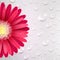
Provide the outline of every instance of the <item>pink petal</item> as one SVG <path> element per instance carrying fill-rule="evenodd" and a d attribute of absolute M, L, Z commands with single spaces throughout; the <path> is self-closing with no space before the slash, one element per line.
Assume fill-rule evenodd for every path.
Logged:
<path fill-rule="evenodd" d="M 30 28 L 26 27 L 24 28 L 18 29 L 24 31 L 28 31 L 29 29 Z"/>
<path fill-rule="evenodd" d="M 2 41 L 0 39 L 0 52 L 1 54 L 2 46 Z"/>
<path fill-rule="evenodd" d="M 20 48 L 20 45 L 11 37 L 9 40 L 9 42 L 17 48 Z"/>
<path fill-rule="evenodd" d="M 8 41 L 6 40 L 7 49 L 9 54 L 13 55 L 11 48 L 11 47 Z"/>
<path fill-rule="evenodd" d="M 14 52 L 17 53 L 18 52 L 17 48 L 13 45 L 12 44 L 8 39 L 8 41 L 12 49 L 13 54 Z"/>
<path fill-rule="evenodd" d="M 28 32 L 26 31 L 19 31 L 17 30 L 12 33 L 12 34 L 16 35 L 20 35 L 18 36 L 25 38 L 23 37 L 27 37 Z"/>
<path fill-rule="evenodd" d="M 4 56 L 3 55 L 2 45 L 2 41 L 0 39 L 0 57 Z"/>
<path fill-rule="evenodd" d="M 23 20 L 25 20 L 23 19 L 27 16 L 26 15 L 22 15 L 20 16 L 16 19 L 15 20 L 12 25 L 14 25 L 22 21 Z"/>
<path fill-rule="evenodd" d="M 0 57 L 4 56 L 3 55 L 3 48 L 0 54 Z"/>
<path fill-rule="evenodd" d="M 23 20 L 19 23 L 23 24 L 27 23 L 27 20 Z"/>
<path fill-rule="evenodd" d="M 11 16 L 18 8 L 18 7 L 14 7 L 11 13 Z"/>
<path fill-rule="evenodd" d="M 14 38 L 16 41 L 16 43 L 17 41 L 19 45 L 23 47 L 24 45 L 20 40 L 14 37 Z"/>
<path fill-rule="evenodd" d="M 12 25 L 15 20 L 19 15 L 21 13 L 21 9 L 19 9 L 17 14 L 15 18 L 15 19 L 14 18 L 12 22 L 11 20 L 11 23 Z"/>
<path fill-rule="evenodd" d="M 18 52 L 17 48 L 13 45 L 11 44 L 12 51 L 16 53 Z"/>
<path fill-rule="evenodd" d="M 18 10 L 17 10 L 14 12 L 13 13 L 8 19 L 8 22 L 11 23 L 16 17 L 18 13 Z"/>
<path fill-rule="evenodd" d="M 21 11 L 21 9 L 19 9 L 18 12 L 18 17 L 20 15 Z"/>
<path fill-rule="evenodd" d="M 11 4 L 9 4 L 6 9 L 5 19 L 6 21 L 9 17 L 11 13 Z"/>
<path fill-rule="evenodd" d="M 5 4 L 3 3 L 1 3 L 1 19 L 3 20 L 5 17 Z"/>
<path fill-rule="evenodd" d="M 28 24 L 20 24 L 12 26 L 13 31 L 15 29 L 19 29 L 24 28 L 28 26 Z"/>
<path fill-rule="evenodd" d="M 5 18 L 5 4 L 2 10 L 2 20 L 6 19 Z"/>
<path fill-rule="evenodd" d="M 27 22 L 27 20 L 22 20 L 22 21 L 15 24 L 13 25 L 22 24 L 26 24 Z"/>
<path fill-rule="evenodd" d="M 4 52 L 4 56 L 7 57 L 8 57 L 8 53 L 5 54 Z"/>
<path fill-rule="evenodd" d="M 27 40 L 23 38 L 18 35 L 12 34 L 13 37 L 22 42 L 27 42 Z"/>
<path fill-rule="evenodd" d="M 3 51 L 6 58 L 8 55 L 8 48 L 6 42 L 6 40 L 3 40 Z"/>

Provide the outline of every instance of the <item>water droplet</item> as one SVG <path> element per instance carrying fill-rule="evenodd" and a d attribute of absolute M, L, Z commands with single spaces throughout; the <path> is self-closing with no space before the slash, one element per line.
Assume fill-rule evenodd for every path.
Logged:
<path fill-rule="evenodd" d="M 29 29 L 32 30 L 34 32 L 37 30 L 33 27 Z"/>
<path fill-rule="evenodd" d="M 28 56 L 24 56 L 24 60 L 28 60 Z"/>
<path fill-rule="evenodd" d="M 52 51 L 53 53 L 53 49 L 49 49 L 50 54 Z"/>
<path fill-rule="evenodd" d="M 46 28 L 51 28 L 52 27 L 49 23 L 48 25 L 47 23 Z"/>
<path fill-rule="evenodd" d="M 10 0 L 11 3 L 14 3 L 16 1 L 14 0 Z"/>
<path fill-rule="evenodd" d="M 50 7 L 49 10 L 52 11 L 53 9 L 53 7 Z"/>
<path fill-rule="evenodd" d="M 39 33 L 37 35 L 39 38 L 41 34 Z"/>
<path fill-rule="evenodd" d="M 28 49 L 29 52 L 32 48 L 32 45 L 30 44 L 27 49 Z"/>
<path fill-rule="evenodd" d="M 48 5 L 48 2 L 45 2 L 42 4 L 47 5 Z"/>
<path fill-rule="evenodd" d="M 45 20 L 45 19 L 39 16 L 38 19 L 39 21 L 44 22 Z"/>
<path fill-rule="evenodd" d="M 54 19 L 56 17 L 54 15 L 50 15 L 50 19 Z"/>
<path fill-rule="evenodd" d="M 38 9 L 39 8 L 35 7 L 34 10 L 37 11 Z"/>
<path fill-rule="evenodd" d="M 54 0 L 51 2 L 56 3 L 56 0 Z"/>
<path fill-rule="evenodd" d="M 48 42 L 43 42 L 43 44 L 42 42 L 43 46 L 47 46 L 48 44 Z"/>
<path fill-rule="evenodd" d="M 20 50 L 21 51 L 17 51 L 21 54 L 24 52 Z"/>
<path fill-rule="evenodd" d="M 44 17 L 47 17 L 48 16 L 47 13 L 44 13 Z"/>
<path fill-rule="evenodd" d="M 36 56 L 40 56 L 40 53 L 37 53 Z"/>
<path fill-rule="evenodd" d="M 46 21 L 48 17 L 48 15 L 49 14 L 45 13 L 43 15 L 44 20 Z"/>
<path fill-rule="evenodd" d="M 20 49 L 17 51 L 21 54 L 24 52 L 24 48 Z"/>

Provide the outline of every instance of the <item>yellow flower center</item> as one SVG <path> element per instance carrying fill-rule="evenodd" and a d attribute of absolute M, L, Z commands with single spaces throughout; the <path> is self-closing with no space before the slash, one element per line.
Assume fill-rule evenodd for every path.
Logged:
<path fill-rule="evenodd" d="M 7 31 L 7 29 L 4 25 L 0 25 L 0 35 L 6 35 Z"/>
<path fill-rule="evenodd" d="M 7 38 L 10 32 L 10 28 L 9 24 L 8 24 L 5 22 L 0 22 L 0 39 L 5 38 Z"/>

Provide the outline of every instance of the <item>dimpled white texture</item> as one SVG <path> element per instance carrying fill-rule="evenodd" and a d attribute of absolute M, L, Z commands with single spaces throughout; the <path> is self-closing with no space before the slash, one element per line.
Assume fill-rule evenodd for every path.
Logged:
<path fill-rule="evenodd" d="M 0 59 L 3 60 L 60 60 L 60 0 L 0 0 L 0 2 L 5 2 L 7 6 L 10 2 L 11 3 L 13 7 L 17 5 L 18 7 L 22 9 L 22 14 L 26 14 L 27 15 L 26 20 L 27 18 L 29 26 L 30 28 L 29 33 L 27 38 L 26 38 L 28 42 L 24 44 L 26 45 L 22 48 L 21 47 L 18 53 L 13 55 L 14 56 L 10 56 L 7 58 L 4 57 Z"/>

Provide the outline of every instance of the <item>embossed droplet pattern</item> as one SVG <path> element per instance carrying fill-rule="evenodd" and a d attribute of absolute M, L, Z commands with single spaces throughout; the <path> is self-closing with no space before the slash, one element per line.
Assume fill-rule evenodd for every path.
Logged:
<path fill-rule="evenodd" d="M 16 1 L 14 0 L 10 0 L 11 3 L 14 3 Z"/>
<path fill-rule="evenodd" d="M 8 3 L 12 3 L 13 7 L 15 5 L 19 6 L 19 8 L 22 8 L 24 12 L 21 14 L 26 13 L 27 15 L 27 17 L 26 17 L 28 21 L 30 29 L 29 34 L 27 40 L 28 40 L 27 43 L 23 49 L 21 47 L 19 51 L 18 50 L 18 55 L 16 54 L 15 56 L 7 58 L 7 60 L 18 60 L 16 59 L 21 60 L 60 60 L 60 0 L 9 0 L 9 2 L 8 2 L 4 0 L 2 1 L 6 2 L 8 5 Z M 0 60 L 6 60 L 4 58 Z"/>

